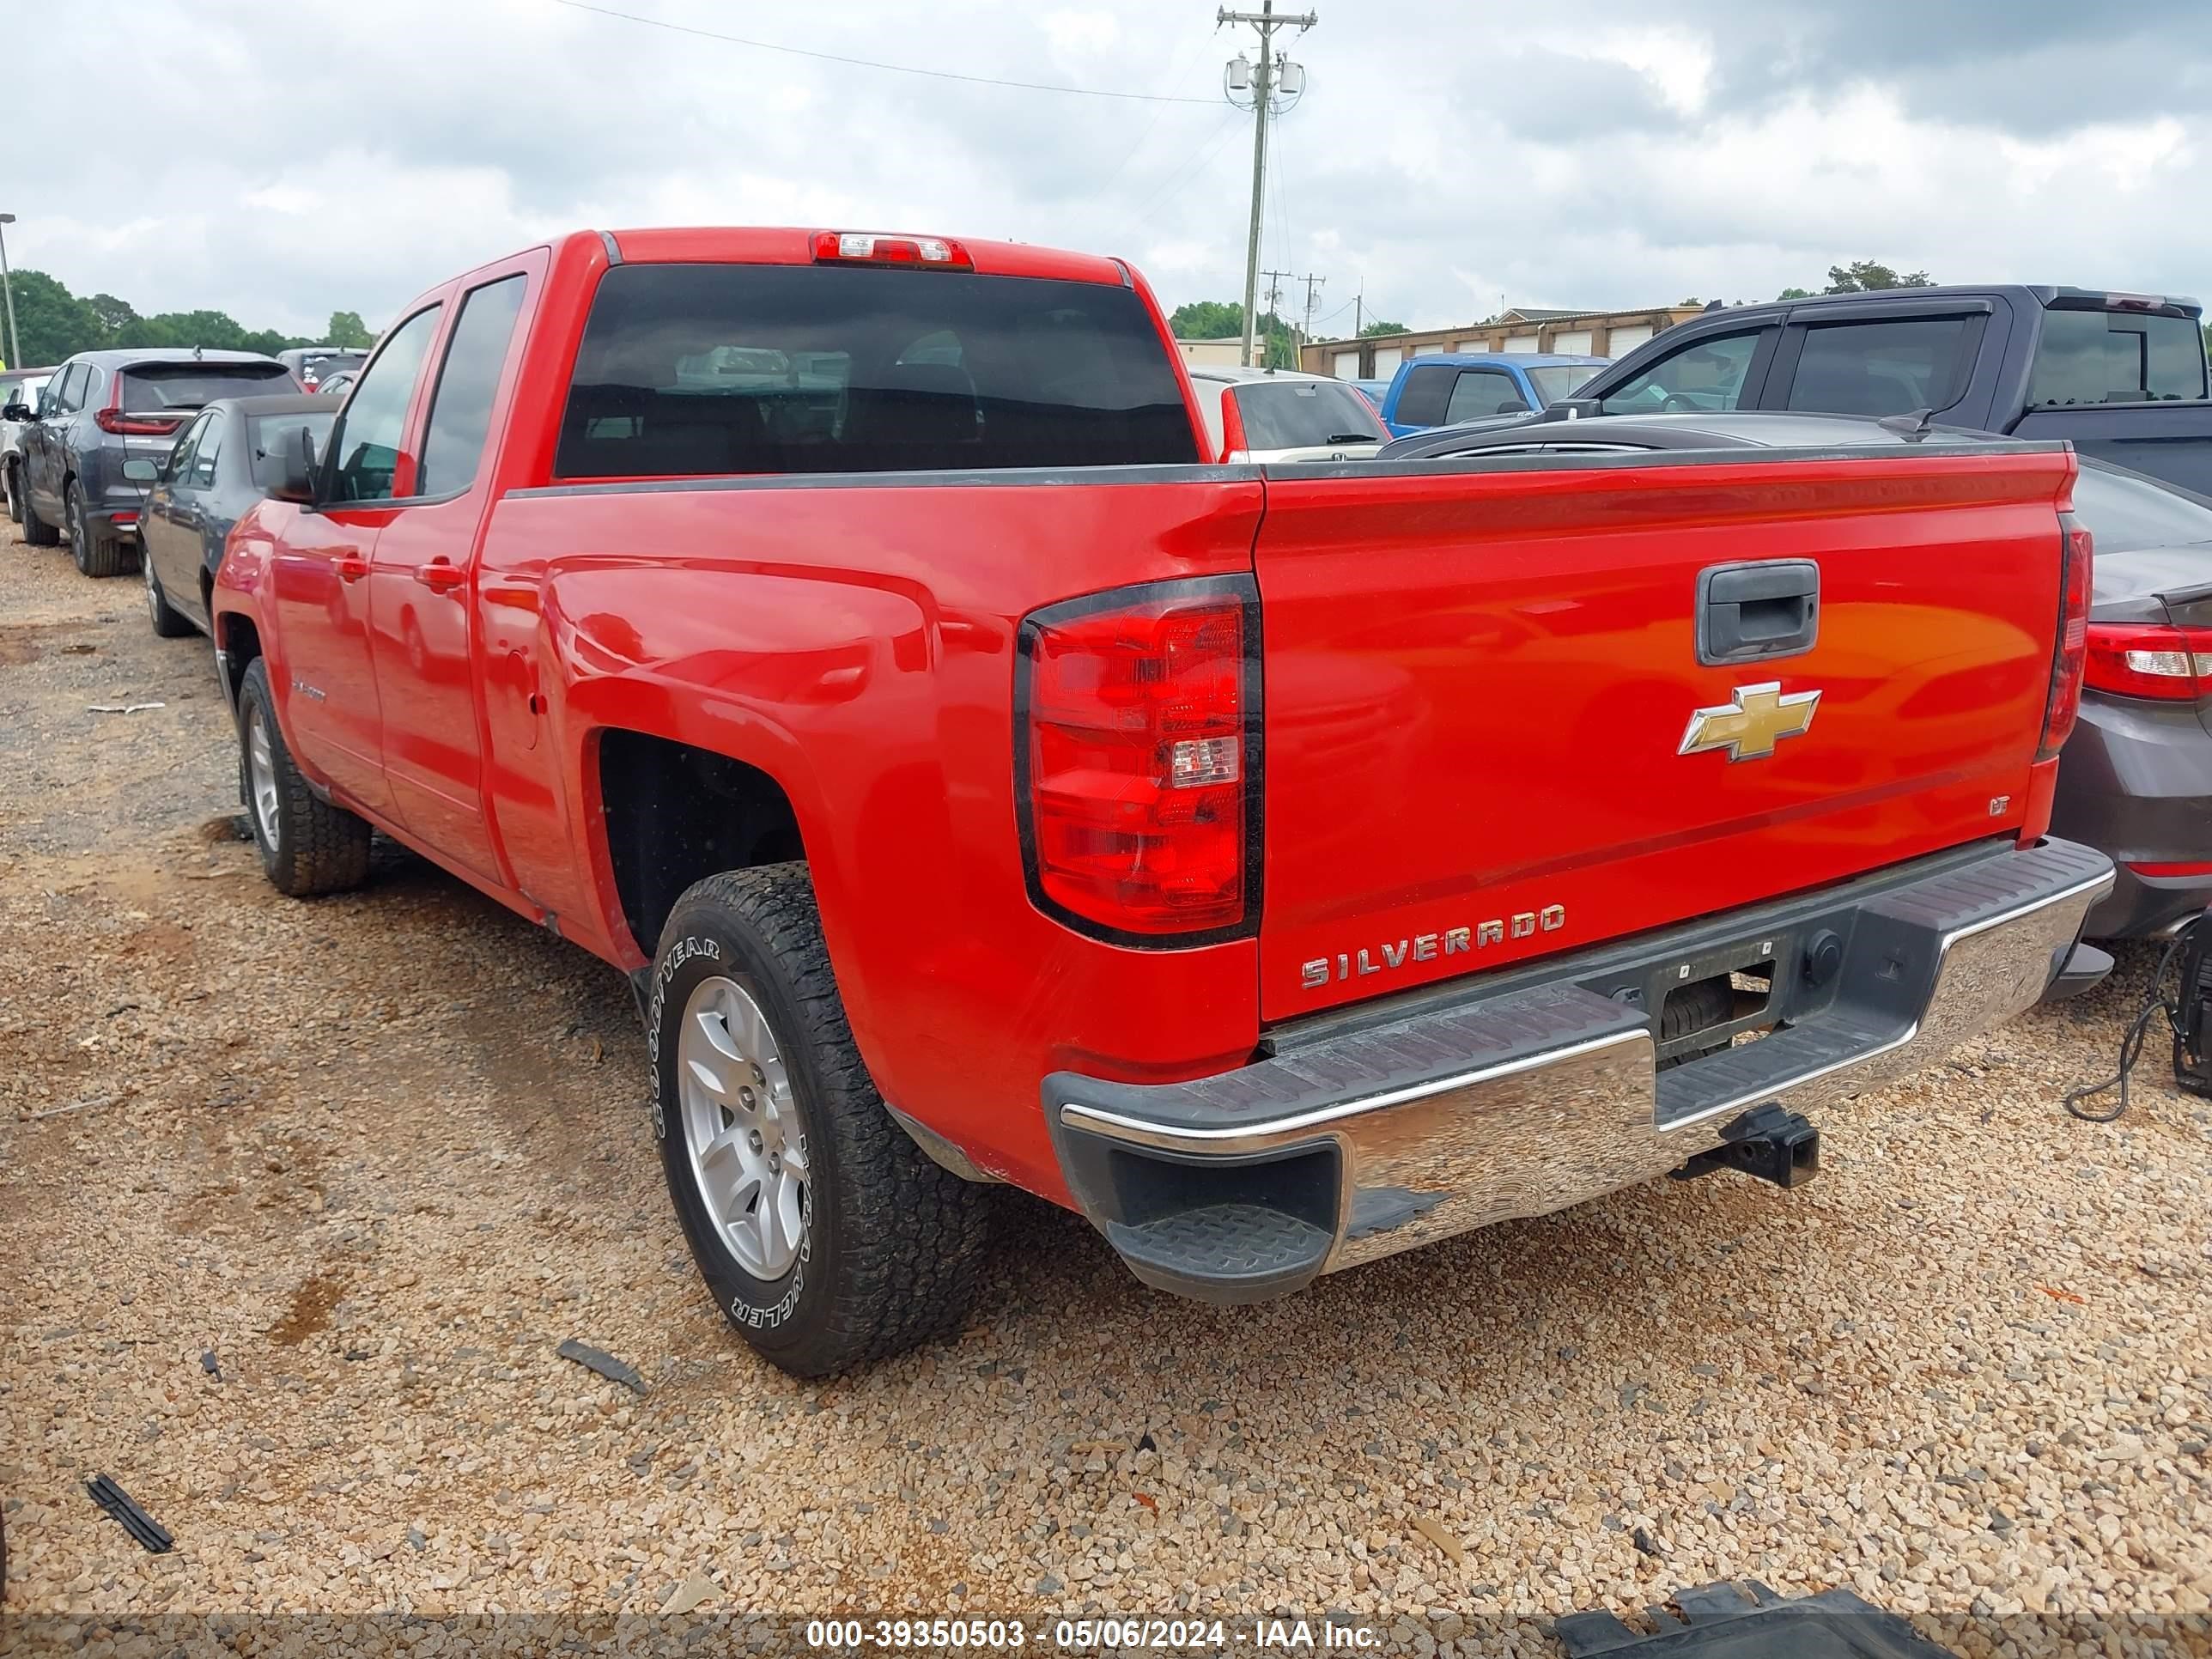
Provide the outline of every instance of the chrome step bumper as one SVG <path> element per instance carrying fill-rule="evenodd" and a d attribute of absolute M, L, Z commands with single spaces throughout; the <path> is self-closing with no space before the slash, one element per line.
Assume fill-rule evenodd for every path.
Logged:
<path fill-rule="evenodd" d="M 1770 1100 L 1808 1114 L 1905 1075 L 2036 1004 L 2071 948 L 2087 910 L 2113 884 L 2111 862 L 2094 850 L 2054 840 L 2027 849 L 1997 843 L 1544 966 L 1541 980 L 1493 975 L 1394 1018 L 1334 1028 L 1310 1042 L 1285 1032 L 1274 1055 L 1236 1071 L 1183 1084 L 1139 1086 L 1056 1072 L 1042 1086 L 1048 1124 L 1077 1202 L 1148 1284 L 1218 1301 L 1247 1301 L 1285 1293 L 1327 1273 L 1510 1218 L 1540 1215 L 1662 1175 L 1717 1145 L 1728 1121 Z M 1771 946 L 1781 1024 L 1764 1036 L 1664 1071 L 1656 1065 L 1654 1014 L 1665 982 L 1692 964 L 1723 960 L 1730 939 Z M 1842 943 L 1840 963 L 1816 990 L 1800 974 L 1808 942 L 1831 934 Z"/>

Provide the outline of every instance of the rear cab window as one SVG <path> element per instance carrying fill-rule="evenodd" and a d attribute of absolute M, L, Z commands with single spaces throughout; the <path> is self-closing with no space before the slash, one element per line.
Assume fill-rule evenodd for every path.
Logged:
<path fill-rule="evenodd" d="M 2203 399 L 2207 394 L 2205 348 L 2199 320 L 2186 314 L 2167 315 L 2141 309 L 2052 308 L 2045 309 L 2026 399 L 2029 409 L 2105 404 Z"/>
<path fill-rule="evenodd" d="M 1388 437 L 1366 400 L 1354 389 L 1334 381 L 1245 381 L 1231 388 L 1249 450 L 1261 451 L 1382 441 Z"/>
<path fill-rule="evenodd" d="M 570 479 L 1194 463 L 1199 446 L 1179 381 L 1152 319 L 1132 289 L 1051 279 L 884 269 L 719 264 L 621 264 L 602 276 L 580 343 L 561 428 L 554 474 Z"/>
<path fill-rule="evenodd" d="M 149 412 L 167 410 L 194 410 L 221 398 L 251 397 L 293 389 L 290 374 L 279 363 L 215 364 L 185 362 L 135 364 L 121 371 L 121 408 L 129 412 Z"/>

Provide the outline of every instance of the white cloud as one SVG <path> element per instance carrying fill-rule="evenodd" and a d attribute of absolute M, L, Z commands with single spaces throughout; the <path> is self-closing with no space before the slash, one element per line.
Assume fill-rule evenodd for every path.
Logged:
<path fill-rule="evenodd" d="M 386 321 L 411 294 L 480 261 L 575 225 L 775 222 L 942 231 L 1121 253 L 1144 266 L 1169 304 L 1242 291 L 1250 125 L 1219 102 L 1220 63 L 1253 42 L 1188 0 L 1029 9 L 1007 0 L 939 0 L 927 8 L 728 7 L 714 0 L 607 0 L 669 23 L 953 72 L 1198 99 L 1174 104 L 1047 94 L 837 64 L 599 16 L 544 0 L 392 0 L 371 9 L 302 0 L 274 30 L 259 0 L 137 0 L 125 44 L 96 7 L 54 7 L 16 42 L 19 85 L 128 82 L 127 118 L 79 123 L 8 185 L 12 258 L 150 311 L 222 308 L 248 325 L 311 332 L 335 308 Z M 1765 297 L 1851 258 L 1876 258 L 1954 280 L 2036 280 L 2179 292 L 2203 288 L 2212 237 L 2196 197 L 2212 54 L 2156 0 L 2117 13 L 2022 6 L 2001 39 L 1922 0 L 1772 0 L 1753 39 L 1722 0 L 1680 0 L 1659 26 L 1639 4 L 1554 0 L 1540 28 L 1510 46 L 1476 8 L 1366 0 L 1330 7 L 1292 49 L 1310 78 L 1274 148 L 1265 264 L 1326 276 L 1319 314 L 1344 327 L 1364 283 L 1367 314 L 1419 324 L 1465 321 L 1505 303 L 1596 305 Z"/>

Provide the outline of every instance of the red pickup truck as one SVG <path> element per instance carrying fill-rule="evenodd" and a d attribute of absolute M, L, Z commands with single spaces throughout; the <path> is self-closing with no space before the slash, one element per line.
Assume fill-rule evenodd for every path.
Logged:
<path fill-rule="evenodd" d="M 654 1121 L 672 1200 L 703 1277 L 745 1339 L 792 1371 L 824 1375 L 957 1327 L 975 1273 L 990 1182 L 1079 1208 L 1146 1283 L 1227 1303 L 1270 1297 L 1388 1253 L 1674 1171 L 1731 1166 L 1792 1185 L 1818 1158 L 1807 1117 L 2022 1010 L 2067 977 L 2081 915 L 2112 878 L 2102 855 L 2045 836 L 2053 772 L 2079 694 L 2090 545 L 2068 517 L 2072 455 L 2033 443 L 1232 466 L 1216 464 L 1154 296 L 1125 263 L 1016 245 L 803 230 L 581 232 L 452 280 L 407 307 L 363 370 L 320 457 L 304 441 L 229 545 L 215 601 L 218 660 L 239 716 L 242 792 L 270 879 L 298 896 L 362 881 L 372 826 L 629 974 L 650 1037 Z"/>

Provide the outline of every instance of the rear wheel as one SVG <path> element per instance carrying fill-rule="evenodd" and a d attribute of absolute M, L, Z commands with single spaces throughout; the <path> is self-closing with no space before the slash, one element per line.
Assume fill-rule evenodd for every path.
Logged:
<path fill-rule="evenodd" d="M 194 631 L 191 620 L 170 605 L 152 561 L 142 553 L 142 568 L 152 629 L 157 636 L 167 638 L 181 637 Z"/>
<path fill-rule="evenodd" d="M 268 879 L 281 891 L 291 896 L 309 896 L 359 886 L 368 874 L 371 832 L 367 822 L 316 795 L 289 756 L 277 721 L 264 659 L 257 658 L 248 665 L 241 689 L 239 712 L 243 791 L 255 840 Z"/>
<path fill-rule="evenodd" d="M 20 501 L 24 539 L 30 545 L 46 547 L 56 545 L 60 538 L 58 528 L 42 519 L 27 490 L 15 498 Z"/>
<path fill-rule="evenodd" d="M 82 574 L 103 579 L 122 574 L 125 561 L 118 537 L 90 519 L 87 497 L 81 480 L 71 479 L 65 497 L 66 524 L 75 562 Z"/>
<path fill-rule="evenodd" d="M 854 1042 L 830 963 L 806 866 L 791 862 L 708 878 L 679 898 L 663 933 L 647 1020 L 655 1071 L 654 1124 L 669 1188 L 695 1261 L 728 1321 L 764 1357 L 794 1376 L 823 1377 L 957 1331 L 972 1298 L 991 1194 L 934 1164 L 892 1120 Z"/>

